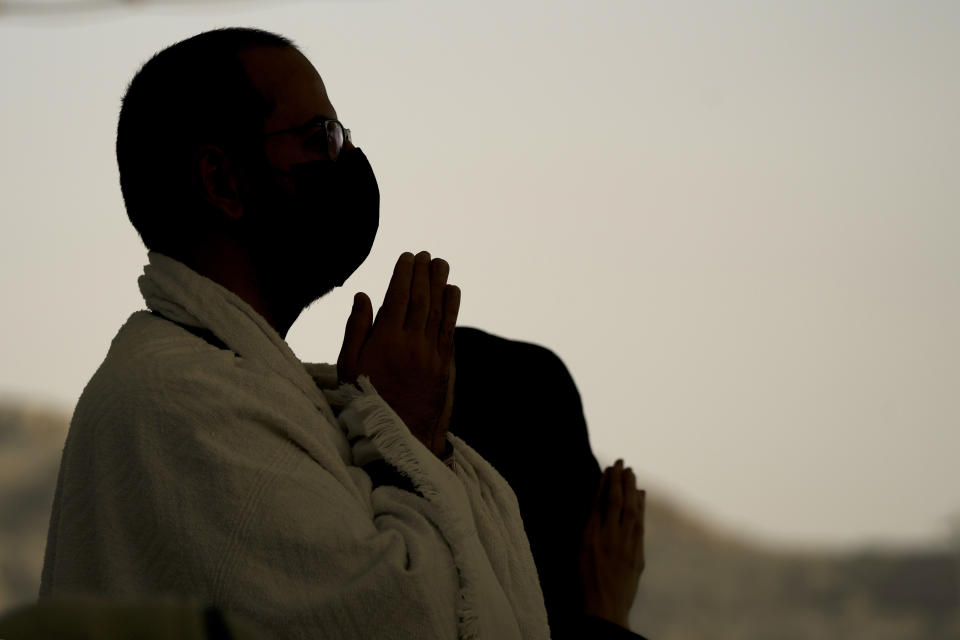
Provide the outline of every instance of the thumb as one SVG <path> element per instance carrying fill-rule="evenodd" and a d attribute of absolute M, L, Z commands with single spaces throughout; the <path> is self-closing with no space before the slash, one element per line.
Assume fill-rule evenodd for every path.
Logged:
<path fill-rule="evenodd" d="M 355 296 L 352 310 L 346 324 L 343 344 L 337 362 L 338 376 L 342 382 L 346 380 L 355 381 L 357 361 L 371 326 L 372 320 L 372 308 L 368 297 L 362 292 L 358 292 Z"/>

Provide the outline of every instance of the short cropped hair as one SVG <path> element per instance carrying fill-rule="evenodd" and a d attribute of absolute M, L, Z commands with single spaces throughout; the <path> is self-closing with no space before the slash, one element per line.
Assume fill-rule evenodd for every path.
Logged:
<path fill-rule="evenodd" d="M 209 230 L 209 216 L 202 215 L 206 205 L 192 175 L 194 154 L 201 144 L 216 144 L 243 166 L 257 167 L 265 163 L 262 135 L 265 122 L 275 106 L 252 85 L 238 54 L 252 48 L 264 46 L 299 48 L 289 39 L 260 29 L 232 27 L 204 32 L 163 49 L 142 65 L 130 82 L 122 101 L 117 130 L 116 149 L 122 195 L 128 217 L 148 250 L 179 256 L 184 248 L 193 246 L 199 234 Z"/>

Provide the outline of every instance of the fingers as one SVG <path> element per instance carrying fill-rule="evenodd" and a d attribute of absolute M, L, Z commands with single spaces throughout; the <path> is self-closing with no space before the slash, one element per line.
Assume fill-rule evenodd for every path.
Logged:
<path fill-rule="evenodd" d="M 645 527 L 644 524 L 645 513 L 646 491 L 641 489 L 637 492 L 638 520 L 639 530 L 641 538 Z"/>
<path fill-rule="evenodd" d="M 404 324 L 404 329 L 415 330 L 425 330 L 430 309 L 430 282 L 431 260 L 429 252 L 421 251 L 416 255 L 410 291 L 409 303 Z"/>
<path fill-rule="evenodd" d="M 442 360 L 445 361 L 452 356 L 454 347 L 453 345 L 456 322 L 460 306 L 461 292 L 459 288 L 455 285 L 445 285 L 443 299 L 443 316 L 441 321 L 440 330 L 437 342 L 437 349 Z"/>
<path fill-rule="evenodd" d="M 632 559 L 635 568 L 639 574 L 643 572 L 645 566 L 644 547 L 644 523 L 646 491 L 636 487 L 636 479 L 631 468 L 627 468 L 623 474 L 625 493 L 627 497 L 623 512 L 621 523 L 630 542 L 634 545 Z"/>
<path fill-rule="evenodd" d="M 640 504 L 641 494 L 645 496 L 645 492 L 637 490 L 635 474 L 631 468 L 624 469 L 623 459 L 618 459 L 615 464 L 605 472 L 605 479 L 608 474 L 609 494 L 606 510 L 611 521 L 624 526 L 631 526 L 642 520 L 642 508 Z"/>
<path fill-rule="evenodd" d="M 430 263 L 430 294 L 429 311 L 426 324 L 426 335 L 432 338 L 438 335 L 443 315 L 443 295 L 449 272 L 449 265 L 444 259 L 436 258 Z"/>
<path fill-rule="evenodd" d="M 411 293 L 411 284 L 414 272 L 414 255 L 409 252 L 404 252 L 399 257 L 381 307 L 377 316 L 377 323 L 383 322 L 395 327 L 400 327 L 404 325 Z"/>
<path fill-rule="evenodd" d="M 413 330 L 421 330 L 431 337 L 438 336 L 438 350 L 444 359 L 449 358 L 452 354 L 453 331 L 459 311 L 460 297 L 460 288 L 446 283 L 449 273 L 449 263 L 439 258 L 431 260 L 429 251 L 421 251 L 416 256 L 406 251 L 399 257 L 382 305 L 374 322 L 384 322 L 392 326 Z"/>
<path fill-rule="evenodd" d="M 603 523 L 606 510 L 605 506 L 606 498 L 606 494 L 609 484 L 611 469 L 609 468 L 602 473 L 596 488 L 593 503 L 593 507 L 588 518 L 587 527 L 590 528 L 599 526 Z"/>
<path fill-rule="evenodd" d="M 621 514 L 623 505 L 624 493 L 622 474 L 623 463 L 622 459 L 618 459 L 615 464 L 611 473 L 608 514 L 613 522 L 619 522 L 621 519 Z"/>
<path fill-rule="evenodd" d="M 622 474 L 624 503 L 621 518 L 621 523 L 633 524 L 637 517 L 637 498 L 635 477 L 632 469 L 627 467 Z"/>
<path fill-rule="evenodd" d="M 372 304 L 364 292 L 358 292 L 354 299 L 354 305 L 347 320 L 343 344 L 337 362 L 338 378 L 341 382 L 349 380 L 353 382 L 354 369 L 363 345 L 369 332 L 372 322 Z"/>
<path fill-rule="evenodd" d="M 639 527 L 636 538 L 637 540 L 637 570 L 642 573 L 645 567 L 644 538 L 645 524 L 644 526 L 646 490 L 640 490 L 638 499 L 639 505 L 639 518 L 638 523 Z"/>

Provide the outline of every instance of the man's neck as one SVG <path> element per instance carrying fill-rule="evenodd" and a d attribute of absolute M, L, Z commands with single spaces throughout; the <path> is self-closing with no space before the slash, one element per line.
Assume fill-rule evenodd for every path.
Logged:
<path fill-rule="evenodd" d="M 249 253 L 232 242 L 219 241 L 201 250 L 196 251 L 184 262 L 198 273 L 216 282 L 242 299 L 267 321 L 284 340 L 290 328 L 303 309 L 293 309 L 297 305 L 280 300 L 271 300 L 265 291 L 279 291 L 280 289 L 262 281 L 255 268 Z"/>

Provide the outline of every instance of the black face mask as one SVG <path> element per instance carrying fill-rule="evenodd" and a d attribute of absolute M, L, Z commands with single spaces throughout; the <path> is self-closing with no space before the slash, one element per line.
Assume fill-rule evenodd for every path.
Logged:
<path fill-rule="evenodd" d="M 379 225 L 379 189 L 375 175 L 364 153 L 358 148 L 342 150 L 336 162 L 321 160 L 292 164 L 286 173 L 294 184 L 295 196 L 286 204 L 291 208 L 283 213 L 293 218 L 275 220 L 266 227 L 281 235 L 270 249 L 281 263 L 300 262 L 314 273 L 303 275 L 320 279 L 317 284 L 326 290 L 342 285 L 369 256 Z M 277 215 L 277 210 L 271 211 L 271 203 L 264 203 L 267 215 Z M 258 242 L 266 241 L 261 232 Z"/>

